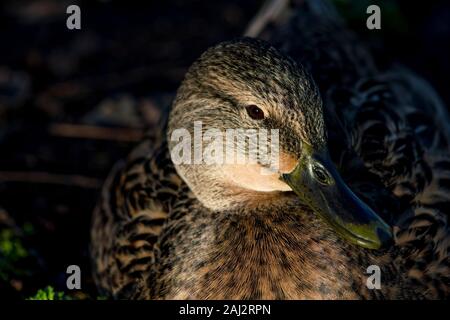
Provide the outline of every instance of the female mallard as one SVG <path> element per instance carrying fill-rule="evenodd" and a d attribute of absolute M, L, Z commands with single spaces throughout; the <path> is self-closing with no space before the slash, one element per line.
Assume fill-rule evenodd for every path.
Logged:
<path fill-rule="evenodd" d="M 246 38 L 220 44 L 208 50 L 192 65 L 178 91 L 171 110 L 165 136 L 157 141 L 143 141 L 126 163 L 117 167 L 108 179 L 93 218 L 92 251 L 96 283 L 102 292 L 115 298 L 176 299 L 345 299 L 368 298 L 446 298 L 449 290 L 449 236 L 446 211 L 449 203 L 450 156 L 444 109 L 431 90 L 421 81 L 408 73 L 382 74 L 376 70 L 367 52 L 354 45 L 354 41 L 329 8 L 315 5 L 315 0 L 292 13 L 280 28 L 265 33 L 296 61 L 263 41 Z M 203 131 L 213 128 L 224 132 L 228 129 L 279 130 L 279 164 L 275 170 L 259 160 L 254 163 L 201 163 L 172 161 L 179 145 L 173 134 L 181 129 L 195 137 L 195 123 L 201 121 Z M 368 289 L 366 269 L 373 264 L 381 269 L 381 288 Z M 193 155 L 199 151 L 194 142 L 187 153 Z M 203 137 L 203 150 L 213 142 Z"/>

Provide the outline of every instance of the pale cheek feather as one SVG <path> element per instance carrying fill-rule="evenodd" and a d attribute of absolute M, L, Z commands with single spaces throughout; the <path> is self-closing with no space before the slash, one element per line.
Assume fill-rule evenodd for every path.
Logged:
<path fill-rule="evenodd" d="M 242 164 L 224 165 L 223 170 L 224 174 L 231 184 L 242 188 L 261 192 L 282 191 L 292 191 L 289 186 L 279 179 L 281 173 L 286 173 L 291 172 L 295 167 L 298 161 L 293 157 L 284 153 L 280 153 L 279 166 L 279 171 L 275 172 L 270 172 L 259 164 Z"/>

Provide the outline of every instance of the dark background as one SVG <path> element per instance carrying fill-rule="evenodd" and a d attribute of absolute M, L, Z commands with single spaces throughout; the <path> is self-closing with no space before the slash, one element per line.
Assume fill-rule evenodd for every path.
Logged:
<path fill-rule="evenodd" d="M 98 298 L 91 279 L 88 252 L 90 217 L 102 182 L 115 161 L 126 156 L 147 128 L 154 128 L 160 121 L 161 109 L 170 105 L 173 94 L 190 64 L 208 47 L 218 42 L 240 36 L 263 1 L 150 1 L 140 4 L 133 1 L 73 1 L 55 0 L 10 1 L 0 3 L 0 295 L 9 298 L 25 298 L 35 294 L 38 289 L 50 285 L 64 292 L 67 265 L 75 264 L 81 267 L 83 279 L 82 291 L 68 293 L 75 298 Z M 450 44 L 450 3 L 446 1 L 413 2 L 405 1 L 333 0 L 350 26 L 369 45 L 380 62 L 398 62 L 408 66 L 432 83 L 446 104 L 450 106 L 450 94 L 448 87 Z M 366 30 L 366 7 L 371 4 L 379 4 L 382 12 L 382 30 Z M 79 4 L 82 15 L 82 30 L 67 30 L 65 9 L 71 4 Z"/>

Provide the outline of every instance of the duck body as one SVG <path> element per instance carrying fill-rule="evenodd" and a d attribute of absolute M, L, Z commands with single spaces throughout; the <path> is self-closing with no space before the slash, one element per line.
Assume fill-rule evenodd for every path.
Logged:
<path fill-rule="evenodd" d="M 95 259 L 97 282 L 103 293 L 119 298 L 166 299 L 353 299 L 369 297 L 371 293 L 366 287 L 366 269 L 370 264 L 386 265 L 385 260 L 389 262 L 383 254 L 377 257 L 340 239 L 321 219 L 316 218 L 307 207 L 301 204 L 295 196 L 279 194 L 276 202 L 249 212 L 232 210 L 228 212 L 214 212 L 203 206 L 179 176 L 170 161 L 167 146 L 164 142 L 158 149 L 130 161 L 131 165 L 118 171 L 105 187 L 105 193 L 116 196 L 99 206 L 94 216 L 93 241 L 104 243 L 105 247 L 93 246 L 93 255 L 104 259 Z M 116 218 L 109 216 L 112 207 L 116 209 L 115 214 L 122 217 L 118 225 Z M 138 171 L 143 178 L 137 186 L 133 178 Z M 140 150 L 151 149 L 152 142 L 146 140 Z M 107 250 L 95 252 L 100 248 Z M 118 230 L 111 235 L 111 230 Z"/>
<path fill-rule="evenodd" d="M 117 165 L 108 178 L 93 217 L 91 249 L 96 283 L 102 293 L 113 298 L 152 299 L 359 299 L 446 298 L 449 291 L 449 256 L 448 207 L 450 196 L 445 187 L 450 178 L 450 157 L 445 110 L 424 82 L 408 72 L 380 73 L 364 48 L 352 45 L 355 41 L 328 6 L 316 5 L 323 2 L 306 1 L 307 5 L 289 7 L 289 19 L 274 29 L 263 30 L 260 34 L 308 70 L 317 84 L 322 98 L 330 155 L 350 188 L 393 227 L 395 244 L 378 250 L 369 250 L 345 241 L 297 195 L 270 181 L 271 192 L 254 192 L 246 185 L 230 186 L 229 190 L 219 188 L 220 172 L 210 176 L 175 165 L 171 158 L 170 134 L 143 141 L 124 163 Z M 202 69 L 195 65 L 177 94 L 169 125 L 173 127 L 178 112 L 188 119 L 202 115 L 187 102 L 218 99 L 233 104 L 233 94 L 241 79 L 260 80 L 259 76 L 233 69 L 224 78 L 233 77 L 234 72 L 241 72 L 241 78 L 225 83 L 220 76 L 220 65 L 212 64 Z M 322 145 L 322 139 L 315 141 L 301 131 L 318 117 L 307 110 L 302 130 L 296 128 L 296 116 L 278 118 L 311 145 Z M 242 39 L 218 49 L 218 57 L 237 43 L 244 52 L 248 46 L 255 50 L 250 56 L 257 56 L 260 50 L 266 52 L 268 45 L 258 40 Z M 377 265 L 381 271 L 381 289 L 369 289 L 367 267 Z M 316 104 L 316 90 L 302 82 L 300 105 Z M 283 97 L 295 91 L 281 79 L 273 84 Z M 281 142 L 292 154 L 299 154 L 301 148 L 282 135 Z M 235 118 L 211 111 L 204 113 L 211 117 L 220 117 L 232 127 Z M 320 123 L 306 131 L 312 137 L 320 136 Z M 264 91 L 253 85 L 253 90 L 272 102 L 280 99 L 265 96 Z M 209 86 L 221 88 L 213 94 L 196 98 L 209 90 Z M 199 70 L 211 72 L 206 81 L 196 75 Z M 291 67 L 272 70 L 278 75 Z M 273 121 L 277 110 L 269 110 Z M 248 90 L 244 83 L 238 90 Z M 238 97 L 247 100 L 248 93 Z M 314 28 L 306 28 L 314 20 Z M 222 66 L 228 67 L 227 59 Z"/>

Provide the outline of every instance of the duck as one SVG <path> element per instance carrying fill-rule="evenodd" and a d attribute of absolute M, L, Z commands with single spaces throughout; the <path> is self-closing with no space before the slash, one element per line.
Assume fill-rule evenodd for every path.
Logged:
<path fill-rule="evenodd" d="M 101 294 L 115 299 L 448 299 L 450 275 L 448 213 L 450 201 L 450 149 L 446 108 L 429 84 L 405 68 L 378 69 L 368 50 L 358 42 L 329 3 L 315 0 L 265 6 L 249 28 L 252 37 L 244 37 L 220 43 L 208 49 L 190 67 L 177 92 L 160 133 L 144 138 L 127 158 L 114 167 L 106 180 L 92 218 L 90 247 L 94 279 Z M 230 130 L 273 131 L 268 148 L 275 154 L 276 165 L 263 159 L 264 152 L 258 151 L 252 161 L 195 161 L 193 155 L 219 143 L 239 154 L 249 155 L 247 149 L 224 136 Z M 374 268 L 379 273 L 378 285 L 370 285 Z M 205 138 L 210 129 L 217 133 L 216 139 Z M 203 144 L 203 149 L 188 141 L 198 138 Z M 211 154 L 223 153 L 223 149 L 210 148 Z M 202 123 L 200 134 L 194 134 L 197 123 Z"/>

